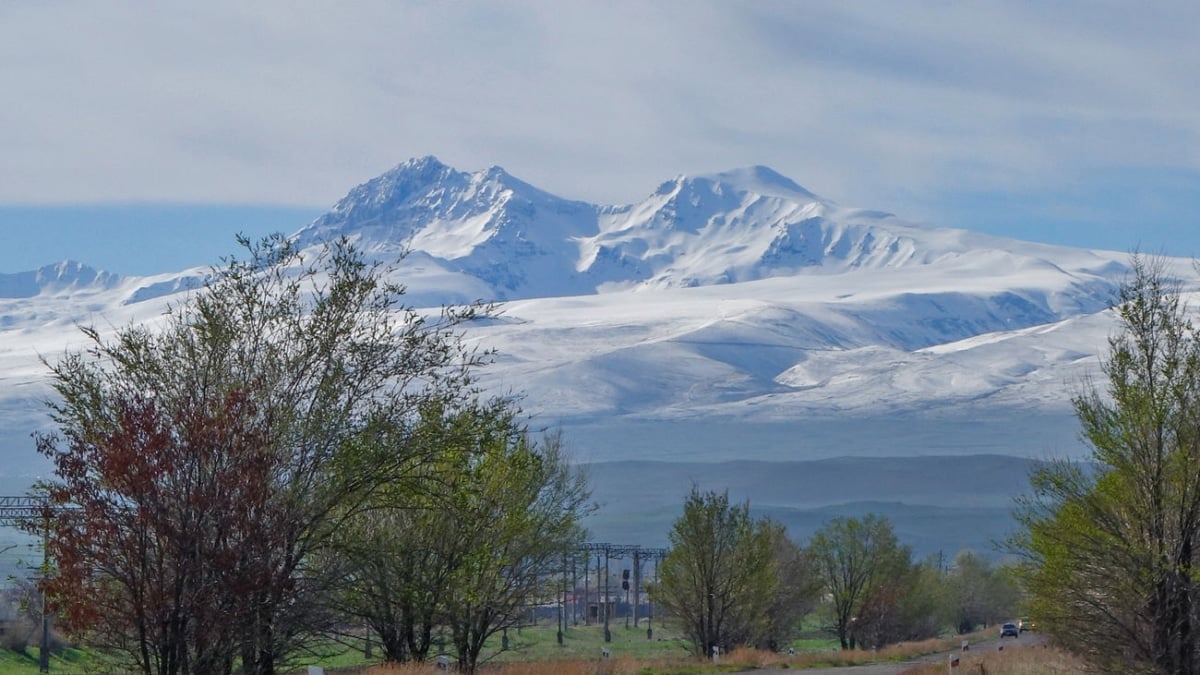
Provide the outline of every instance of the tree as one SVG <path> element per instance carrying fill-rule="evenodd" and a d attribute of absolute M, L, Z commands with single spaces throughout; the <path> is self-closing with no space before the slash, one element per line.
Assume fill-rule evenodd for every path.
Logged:
<path fill-rule="evenodd" d="M 433 448 L 414 477 L 423 486 L 419 491 L 397 482 L 383 488 L 372 499 L 372 505 L 345 523 L 339 532 L 335 565 L 340 565 L 347 575 L 339 605 L 341 611 L 364 622 L 380 640 L 386 660 L 394 662 L 425 661 L 433 642 L 434 630 L 442 619 L 443 597 L 466 552 L 463 540 L 450 535 L 458 525 L 459 514 L 454 512 L 455 494 L 466 487 L 468 473 L 463 469 L 472 462 L 473 446 L 478 446 L 480 422 L 511 420 L 511 412 L 500 402 L 486 409 L 481 407 L 451 414 L 436 401 L 423 408 L 418 426 L 409 441 Z"/>
<path fill-rule="evenodd" d="M 981 625 L 990 625 L 1013 617 L 1016 610 L 1019 594 L 1015 581 L 1005 568 L 993 568 L 988 561 L 971 551 L 963 550 L 956 556 L 953 568 L 946 576 L 943 583 L 945 606 L 942 615 L 961 633 L 971 632 Z"/>
<path fill-rule="evenodd" d="M 911 568 L 911 551 L 898 543 L 890 522 L 885 517 L 869 514 L 861 520 L 854 518 L 836 518 L 814 534 L 809 549 L 825 590 L 832 599 L 833 629 L 843 649 L 856 647 L 858 640 L 856 624 L 864 608 L 871 608 L 870 619 L 878 621 L 897 596 L 897 586 L 889 584 Z"/>
<path fill-rule="evenodd" d="M 773 651 L 782 650 L 791 639 L 799 633 L 801 621 L 815 608 L 821 589 L 819 580 L 815 574 L 813 561 L 810 555 L 787 536 L 786 528 L 782 524 L 768 520 L 765 525 L 771 541 L 772 558 L 778 579 L 776 589 L 766 610 L 767 625 L 763 634 L 755 646 Z"/>
<path fill-rule="evenodd" d="M 1131 279 L 1120 290 L 1114 310 L 1120 324 L 1101 367 L 1108 383 L 1103 391 L 1091 383 L 1073 400 L 1084 438 L 1091 447 L 1090 463 L 1062 461 L 1050 464 L 1032 475 L 1032 495 L 1021 501 L 1016 515 L 1023 529 L 1010 544 L 1027 559 L 1020 572 L 1031 596 L 1032 614 L 1064 643 L 1109 672 L 1200 673 L 1200 569 L 1196 564 L 1200 539 L 1200 336 L 1191 324 L 1177 284 L 1168 278 L 1162 261 L 1133 256 Z"/>
<path fill-rule="evenodd" d="M 238 661 L 243 672 L 270 675 L 336 619 L 327 602 L 334 581 L 315 564 L 343 523 L 358 513 L 381 486 L 403 480 L 421 465 L 426 447 L 406 442 L 420 406 L 431 399 L 457 403 L 470 394 L 470 373 L 481 357 L 462 346 L 453 327 L 473 316 L 473 308 L 430 321 L 398 303 L 404 290 L 383 280 L 384 269 L 369 264 L 345 241 L 329 244 L 311 258 L 278 235 L 253 243 L 241 240 L 249 255 L 243 260 L 231 257 L 186 304 L 174 308 L 157 326 L 129 326 L 105 341 L 96 329 L 84 328 L 90 347 L 69 353 L 50 366 L 58 398 L 49 405 L 59 433 L 38 436 L 38 449 L 55 465 L 55 476 L 44 485 L 53 519 L 48 545 L 58 569 L 45 587 L 66 612 L 67 628 L 90 633 L 107 649 L 127 655 L 127 670 L 148 673 L 229 673 Z"/>
<path fill-rule="evenodd" d="M 698 655 L 707 655 L 715 645 L 725 651 L 739 644 L 752 644 L 765 636 L 769 626 L 767 614 L 778 589 L 779 579 L 774 556 L 775 536 L 779 530 L 768 521 L 751 519 L 748 503 L 731 506 L 727 493 L 702 492 L 694 485 L 684 504 L 683 511 L 669 534 L 671 547 L 660 568 L 659 583 L 650 589 L 651 597 L 682 623 Z"/>
<path fill-rule="evenodd" d="M 508 401 L 495 400 L 449 414 L 436 405 L 426 408 L 418 438 L 438 449 L 420 473 L 427 489 L 424 493 L 381 491 L 370 510 L 359 515 L 345 534 L 345 552 L 353 579 L 346 610 L 365 620 L 379 634 L 388 659 L 396 661 L 425 660 L 435 626 L 449 628 L 461 669 L 473 673 L 487 638 L 519 622 L 523 609 L 547 596 L 551 575 L 560 572 L 563 556 L 576 549 L 585 536 L 579 522 L 591 509 L 585 475 L 568 464 L 559 434 L 551 434 L 534 444 Z"/>
<path fill-rule="evenodd" d="M 902 578 L 906 589 L 901 601 L 898 620 L 892 625 L 892 632 L 882 635 L 878 646 L 904 641 L 914 641 L 934 638 L 940 635 L 946 624 L 941 609 L 942 588 L 945 580 L 938 564 L 932 558 L 920 563 L 911 565 L 909 573 Z"/>
<path fill-rule="evenodd" d="M 454 494 L 453 527 L 443 535 L 456 541 L 462 556 L 444 595 L 442 618 L 451 631 L 460 669 L 474 673 L 486 640 L 503 629 L 516 625 L 529 605 L 553 594 L 566 555 L 584 541 L 586 533 L 579 521 L 591 510 L 586 476 L 567 462 L 560 434 L 551 434 L 537 445 L 525 433 L 515 434 L 511 424 L 500 424 L 481 436 L 477 453 L 467 467 L 464 489 Z"/>

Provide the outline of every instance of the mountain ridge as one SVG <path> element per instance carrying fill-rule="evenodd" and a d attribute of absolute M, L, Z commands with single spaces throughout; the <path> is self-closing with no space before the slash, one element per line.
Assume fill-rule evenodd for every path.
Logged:
<path fill-rule="evenodd" d="M 768 167 L 760 165 L 695 176 L 680 175 L 663 183 L 640 201 L 622 205 L 600 205 L 557 197 L 494 167 L 468 174 L 428 156 L 403 162 L 382 175 L 356 186 L 328 212 L 296 233 L 298 242 L 309 245 L 347 234 L 373 255 L 395 256 L 405 251 L 420 253 L 448 273 L 470 275 L 487 286 L 494 301 L 630 290 L 727 284 L 780 276 L 837 273 L 851 269 L 928 265 L 986 250 L 1005 252 L 1033 264 L 1051 257 L 1069 257 L 1075 262 L 1063 274 L 1082 274 L 1114 264 L 1114 257 L 1080 249 L 1010 240 L 962 230 L 911 223 L 886 212 L 845 208 L 820 197 Z"/>

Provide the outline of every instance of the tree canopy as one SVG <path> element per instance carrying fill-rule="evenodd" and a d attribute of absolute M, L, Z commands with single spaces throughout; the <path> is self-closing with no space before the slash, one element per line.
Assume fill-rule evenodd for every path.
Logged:
<path fill-rule="evenodd" d="M 908 548 L 899 544 L 889 520 L 874 514 L 869 514 L 863 518 L 835 518 L 813 536 L 808 550 L 815 560 L 815 569 L 831 599 L 834 632 L 843 648 L 854 648 L 867 628 L 867 624 L 882 621 L 884 613 L 898 601 L 898 594 L 904 585 L 897 583 L 909 573 L 911 566 L 911 554 Z"/>
<path fill-rule="evenodd" d="M 802 577 L 807 569 L 799 551 L 787 541 L 782 527 L 768 520 L 751 518 L 748 503 L 732 505 L 727 493 L 703 492 L 694 486 L 684 503 L 683 511 L 670 532 L 671 548 L 661 566 L 659 583 L 651 589 L 651 597 L 680 622 L 698 655 L 707 656 L 714 646 L 726 650 L 738 645 L 755 645 L 779 639 L 780 627 L 789 628 L 796 608 L 780 600 L 788 598 L 804 606 L 808 599 L 803 595 L 812 588 Z M 787 582 L 799 585 L 780 596 L 781 572 Z"/>
<path fill-rule="evenodd" d="M 1200 576 L 1197 557 L 1200 540 L 1200 339 L 1177 284 L 1170 279 L 1161 261 L 1134 256 L 1131 278 L 1121 289 L 1114 308 L 1120 330 L 1110 339 L 1103 365 L 1106 386 L 1089 383 L 1073 401 L 1083 436 L 1092 448 L 1089 462 L 1054 462 L 1032 476 L 1032 494 L 1021 502 L 1017 515 L 1023 531 L 1010 543 L 1027 561 L 1020 572 L 1030 591 L 1033 616 L 1067 645 L 1107 672 L 1200 673 Z"/>

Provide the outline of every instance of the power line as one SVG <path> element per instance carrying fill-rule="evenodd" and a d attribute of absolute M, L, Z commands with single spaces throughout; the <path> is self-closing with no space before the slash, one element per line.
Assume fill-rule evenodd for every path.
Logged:
<path fill-rule="evenodd" d="M 36 496 L 0 496 L 0 526 L 14 527 L 41 519 L 43 557 L 42 574 L 44 575 L 49 568 L 49 551 L 48 547 L 49 529 L 49 520 L 52 515 L 70 510 L 70 507 L 51 506 L 47 498 Z M 41 593 L 42 599 L 42 633 L 39 657 L 39 672 L 49 673 L 49 635 L 50 631 L 49 616 L 46 610 L 44 588 Z"/>

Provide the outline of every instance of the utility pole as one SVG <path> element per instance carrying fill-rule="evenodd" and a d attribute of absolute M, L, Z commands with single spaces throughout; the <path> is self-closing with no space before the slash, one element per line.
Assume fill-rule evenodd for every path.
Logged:
<path fill-rule="evenodd" d="M 50 627 L 49 616 L 46 605 L 46 594 L 45 589 L 41 587 L 41 608 L 42 630 L 41 641 L 39 653 L 39 672 L 44 673 L 49 673 L 50 657 L 50 648 L 49 643 Z M 41 577 L 43 581 L 49 573 L 49 553 L 48 549 L 49 529 L 49 514 L 43 514 L 43 560 L 41 572 Z"/>
<path fill-rule="evenodd" d="M 640 601 L 641 569 L 640 550 L 636 548 L 633 553 L 633 603 L 632 608 L 634 629 L 638 626 L 638 608 Z"/>
<path fill-rule="evenodd" d="M 557 642 L 561 647 L 564 643 L 564 635 L 566 624 L 566 602 L 567 596 L 566 581 L 567 577 L 566 562 L 566 553 L 564 552 L 562 559 L 563 564 L 561 570 L 562 579 L 563 583 L 561 601 L 559 605 L 558 618 Z"/>
<path fill-rule="evenodd" d="M 648 603 L 647 630 L 647 640 L 653 640 L 652 616 L 653 616 L 653 603 L 652 600 Z M 658 564 L 659 556 L 655 555 L 653 559 L 654 570 L 653 574 L 654 581 L 657 585 L 658 577 Z"/>
<path fill-rule="evenodd" d="M 604 601 L 603 605 L 604 609 L 604 642 L 609 643 L 612 639 L 609 624 L 609 602 L 610 598 L 609 587 L 610 568 L 609 557 L 609 549 L 605 546 L 604 553 L 605 560 L 604 581 Z"/>
<path fill-rule="evenodd" d="M 587 542 L 579 545 L 578 552 L 584 556 L 585 590 L 584 622 L 588 625 L 591 618 L 591 577 L 590 573 L 591 555 L 595 554 L 597 624 L 603 622 L 605 642 L 611 642 L 610 620 L 612 609 L 612 596 L 610 588 L 611 561 L 613 557 L 623 560 L 632 557 L 632 575 L 630 569 L 622 569 L 621 589 L 624 593 L 624 599 L 629 608 L 625 613 L 625 625 L 629 628 L 631 615 L 634 628 L 638 627 L 638 607 L 643 596 L 642 589 L 644 574 L 643 563 L 649 556 L 654 562 L 654 579 L 657 583 L 658 563 L 668 552 L 664 548 L 647 548 L 635 545 Z M 653 639 L 652 626 L 652 607 L 647 612 L 647 639 Z M 604 573 L 601 572 L 601 553 L 604 558 Z M 630 584 L 632 584 L 632 603 L 630 603 Z M 603 587 L 600 577 L 603 573 Z"/>
<path fill-rule="evenodd" d="M 49 574 L 50 562 L 48 544 L 51 512 L 47 508 L 46 498 L 30 496 L 0 496 L 0 526 L 10 526 L 33 522 L 40 518 L 42 522 L 42 537 L 43 559 L 41 567 L 38 586 L 41 593 L 41 607 L 42 629 L 39 654 L 39 672 L 48 673 L 50 661 L 50 621 L 47 609 L 46 594 L 41 582 Z"/>

